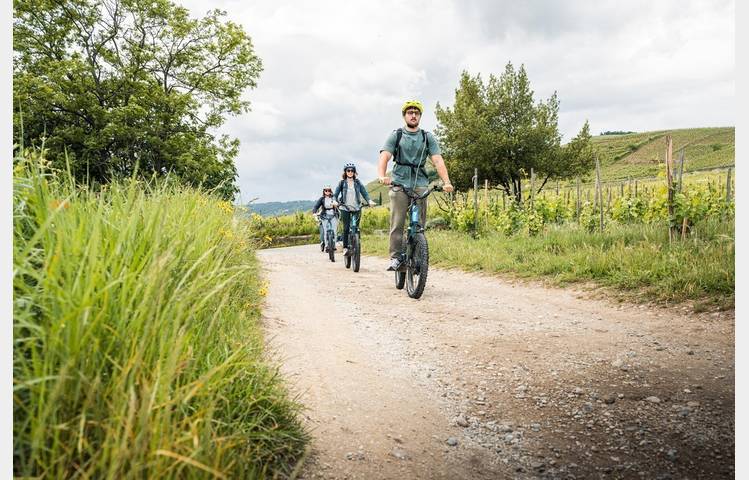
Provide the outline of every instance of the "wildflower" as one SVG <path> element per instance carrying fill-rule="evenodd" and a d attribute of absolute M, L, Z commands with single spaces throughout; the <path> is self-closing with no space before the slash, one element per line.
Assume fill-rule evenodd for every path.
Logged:
<path fill-rule="evenodd" d="M 50 208 L 54 210 L 55 210 L 61 207 L 61 208 L 66 209 L 70 206 L 68 201 L 67 200 L 63 200 L 53 199 L 50 203 Z"/>

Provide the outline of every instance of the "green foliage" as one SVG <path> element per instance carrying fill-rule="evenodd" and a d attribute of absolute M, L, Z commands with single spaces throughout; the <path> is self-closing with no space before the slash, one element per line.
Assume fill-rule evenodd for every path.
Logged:
<path fill-rule="evenodd" d="M 667 200 L 668 190 L 662 179 L 650 184 L 642 183 L 637 194 L 628 187 L 627 191 L 612 194 L 610 203 L 604 190 L 603 206 L 604 228 L 611 224 L 669 224 L 681 228 L 686 217 L 687 229 L 716 217 L 731 220 L 735 214 L 734 201 L 726 202 L 725 193 L 715 183 L 716 174 L 701 174 L 692 179 L 686 178 L 681 192 L 675 195 L 675 209 L 673 218 L 669 217 Z M 509 200 L 502 202 L 495 199 L 486 204 L 480 200 L 478 211 L 478 225 L 480 233 L 499 232 L 509 236 L 522 233 L 535 235 L 555 225 L 577 224 L 584 230 L 590 232 L 600 231 L 601 206 L 584 198 L 592 191 L 583 191 L 579 216 L 573 198 L 562 190 L 559 195 L 550 192 L 540 196 L 535 196 L 532 202 L 529 196 L 520 204 Z M 473 232 L 475 215 L 472 195 L 458 195 L 452 202 L 437 199 L 443 211 L 438 215 L 445 220 L 449 228 L 462 232 Z"/>
<path fill-rule="evenodd" d="M 509 62 L 500 78 L 490 75 L 488 83 L 484 84 L 479 74 L 472 78 L 465 70 L 461 76 L 453 107 L 443 108 L 437 103 L 436 115 L 440 125 L 434 131 L 439 136 L 451 179 L 457 188 L 465 190 L 471 188 L 474 169 L 477 168 L 479 177 L 501 187 L 519 202 L 521 195 L 520 182 L 532 169 L 544 180 L 570 178 L 589 171 L 594 160 L 587 120 L 578 136 L 563 148 L 560 144 L 561 136 L 558 130 L 558 114 L 559 102 L 555 92 L 548 100 L 535 103 L 529 81 L 523 65 L 517 72 Z"/>
<path fill-rule="evenodd" d="M 72 173 L 79 182 L 105 183 L 116 177 L 129 177 L 138 170 L 146 176 L 170 174 L 187 184 L 213 188 L 226 199 L 231 199 L 236 192 L 234 159 L 238 152 L 238 140 L 224 136 L 217 138 L 212 132 L 223 123 L 226 116 L 248 111 L 249 103 L 242 99 L 242 91 L 255 85 L 262 67 L 250 40 L 240 25 L 225 20 L 225 13 L 215 9 L 199 20 L 191 18 L 186 9 L 166 0 L 81 0 L 74 2 L 51 2 L 47 0 L 19 0 L 14 2 L 14 56 L 13 61 L 14 135 L 19 145 L 45 144 L 47 158 L 58 168 L 65 169 L 67 159 Z"/>
<path fill-rule="evenodd" d="M 57 172 L 35 154 L 26 153 L 15 161 L 13 195 L 13 473 L 22 478 L 268 478 L 287 475 L 301 454 L 307 438 L 298 421 L 298 406 L 288 400 L 275 369 L 265 360 L 258 314 L 266 288 L 258 279 L 259 269 L 248 237 L 250 225 L 236 217 L 230 203 L 185 187 L 149 185 L 136 181 L 110 183 L 96 193 L 75 186 L 65 173 Z"/>
<path fill-rule="evenodd" d="M 271 246 L 286 241 L 285 237 L 310 235 L 312 244 L 318 240 L 318 224 L 315 218 L 309 213 L 298 212 L 294 214 L 271 217 L 265 217 L 253 212 L 250 216 L 250 236 L 264 246 Z M 376 230 L 389 230 L 389 210 L 384 207 L 376 207 L 363 209 L 360 227 L 361 232 L 370 233 Z M 339 232 L 343 222 L 339 221 Z"/>
<path fill-rule="evenodd" d="M 616 288 L 613 292 L 642 302 L 642 299 L 669 302 L 692 300 L 723 308 L 733 308 L 735 294 L 735 245 L 733 224 L 712 218 L 698 225 L 687 241 L 670 243 L 663 224 L 612 225 L 603 232 L 590 233 L 576 224 L 554 226 L 537 235 L 522 233 L 512 236 L 488 232 L 477 239 L 458 231 L 433 231 L 428 233 L 431 265 L 460 268 L 464 270 L 506 274 L 527 278 L 543 278 L 557 284 L 592 281 L 599 285 Z M 388 235 L 371 235 L 364 238 L 363 247 L 366 254 L 388 255 Z"/>

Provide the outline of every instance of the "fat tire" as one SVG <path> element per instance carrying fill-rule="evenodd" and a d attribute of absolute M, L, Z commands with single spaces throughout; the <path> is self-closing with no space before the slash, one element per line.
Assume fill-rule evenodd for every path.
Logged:
<path fill-rule="evenodd" d="M 406 267 L 406 287 L 409 297 L 416 299 L 421 297 L 425 289 L 428 273 L 429 257 L 427 240 L 423 233 L 416 233 L 413 237 L 412 251 Z"/>
<path fill-rule="evenodd" d="M 353 261 L 353 272 L 359 272 L 361 259 L 361 252 L 360 237 L 358 233 L 351 237 L 351 243 L 350 248 L 353 248 L 353 252 L 350 257 Z"/>
<path fill-rule="evenodd" d="M 399 271 L 395 271 L 395 285 L 396 289 L 401 290 L 404 288 L 405 282 L 406 277 L 405 272 Z"/>
<path fill-rule="evenodd" d="M 327 242 L 329 258 L 331 262 L 335 262 L 335 239 L 334 235 L 331 230 L 330 232 L 329 230 L 327 237 Z"/>

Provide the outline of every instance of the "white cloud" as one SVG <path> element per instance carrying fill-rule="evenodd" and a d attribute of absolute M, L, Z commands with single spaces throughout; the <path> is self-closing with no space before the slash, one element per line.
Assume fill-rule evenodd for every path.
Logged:
<path fill-rule="evenodd" d="M 491 0 L 419 2 L 316 1 L 312 2 L 223 0 L 208 5 L 194 0 L 180 2 L 198 15 L 208 8 L 221 8 L 249 33 L 264 66 L 257 88 L 246 93 L 254 111 L 228 121 L 222 131 L 241 139 L 242 144 L 237 162 L 242 199 L 287 200 L 317 197 L 322 183 L 335 183 L 345 162 L 357 163 L 363 181 L 374 179 L 378 151 L 388 133 L 402 123 L 398 109 L 405 99 L 419 97 L 428 107 L 421 124 L 429 130 L 435 129 L 434 105 L 451 105 L 460 72 L 500 75 L 508 61 L 525 65 L 537 100 L 546 99 L 556 90 L 560 100 L 560 129 L 567 140 L 576 134 L 587 118 L 594 134 L 604 130 L 643 130 L 735 124 L 735 18 L 733 1 L 637 1 L 516 2 Z"/>

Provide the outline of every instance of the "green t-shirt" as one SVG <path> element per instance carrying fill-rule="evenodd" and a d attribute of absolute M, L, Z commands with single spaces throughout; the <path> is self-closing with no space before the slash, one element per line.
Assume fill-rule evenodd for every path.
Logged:
<path fill-rule="evenodd" d="M 424 168 L 411 169 L 408 165 L 394 164 L 391 175 L 393 183 L 401 184 L 409 188 L 428 186 L 429 181 L 425 170 L 426 164 L 426 160 L 433 155 L 441 154 L 440 146 L 434 137 L 431 132 L 426 132 L 429 147 L 428 152 L 424 143 L 421 128 L 415 132 L 410 132 L 404 128 L 402 137 L 399 146 L 399 162 L 406 163 L 412 165 L 420 165 Z M 394 155 L 395 145 L 398 132 L 394 130 L 388 137 L 381 150 L 387 151 Z"/>

